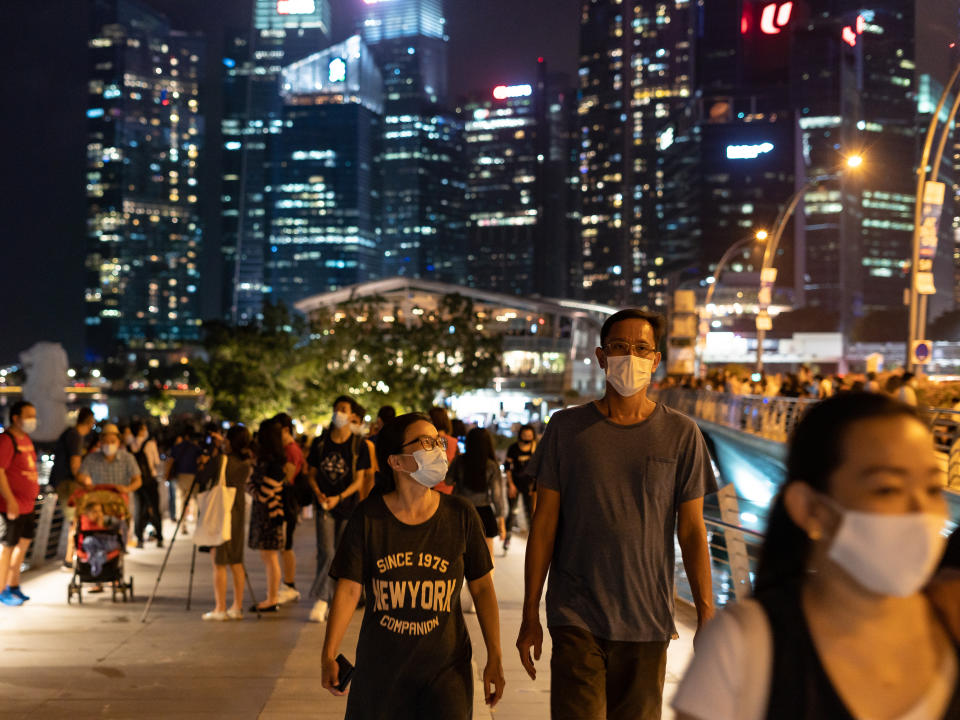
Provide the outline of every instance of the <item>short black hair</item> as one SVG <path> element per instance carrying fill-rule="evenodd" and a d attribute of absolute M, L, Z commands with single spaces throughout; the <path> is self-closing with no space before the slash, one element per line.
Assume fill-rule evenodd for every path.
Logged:
<path fill-rule="evenodd" d="M 88 407 L 83 407 L 79 409 L 77 417 L 77 425 L 82 425 L 88 423 L 94 419 L 94 414 L 92 410 Z"/>
<path fill-rule="evenodd" d="M 28 407 L 36 407 L 31 403 L 24 400 L 20 400 L 13 405 L 10 410 L 9 414 L 11 421 L 15 417 L 20 417 L 24 409 Z"/>
<path fill-rule="evenodd" d="M 352 412 L 356 415 L 363 421 L 366 415 L 366 411 L 364 407 L 360 403 L 355 400 L 351 400 L 351 406 Z"/>
<path fill-rule="evenodd" d="M 650 324 L 653 330 L 656 346 L 659 347 L 665 330 L 665 317 L 659 313 L 638 308 L 628 308 L 619 311 L 608 317 L 601 328 L 600 339 L 601 348 L 606 345 L 606 341 L 614 325 L 619 322 L 632 319 L 643 320 Z"/>
<path fill-rule="evenodd" d="M 378 418 L 385 423 L 392 421 L 396 416 L 396 412 L 395 408 L 391 405 L 385 405 L 380 408 L 377 415 Z"/>
<path fill-rule="evenodd" d="M 902 376 L 902 382 L 905 383 L 911 380 L 915 377 L 915 374 L 911 372 L 904 372 Z"/>
<path fill-rule="evenodd" d="M 536 439 L 536 432 L 533 426 L 529 424 L 525 424 L 520 427 L 517 434 L 518 439 L 524 431 L 528 431 L 532 433 Z"/>
<path fill-rule="evenodd" d="M 341 395 L 336 398 L 333 402 L 332 407 L 335 408 L 337 404 L 344 403 L 348 403 L 351 407 L 351 411 L 354 409 L 355 402 L 351 396 L 345 395 Z"/>
<path fill-rule="evenodd" d="M 294 432 L 294 424 L 290 415 L 282 412 L 275 415 L 272 420 L 281 426 L 279 427 L 288 429 L 292 435 Z"/>

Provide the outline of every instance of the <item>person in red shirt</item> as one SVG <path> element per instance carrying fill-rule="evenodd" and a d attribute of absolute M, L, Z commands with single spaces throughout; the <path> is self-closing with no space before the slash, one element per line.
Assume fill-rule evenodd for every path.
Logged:
<path fill-rule="evenodd" d="M 10 425 L 0 437 L 0 547 L 0 583 L 6 580 L 6 586 L 0 594 L 0 605 L 17 606 L 29 599 L 20 589 L 20 565 L 35 535 L 34 503 L 39 491 L 36 452 L 29 436 L 37 427 L 36 408 L 27 401 L 18 401 L 10 410 Z"/>
<path fill-rule="evenodd" d="M 300 509 L 295 496 L 294 485 L 295 480 L 305 469 L 305 462 L 302 451 L 297 443 L 291 416 L 281 412 L 272 419 L 280 425 L 286 460 L 284 468 L 285 475 L 283 489 L 284 521 L 286 525 L 285 543 L 281 558 L 283 581 L 279 591 L 280 605 L 298 601 L 301 596 L 295 585 L 296 573 L 296 557 L 293 548 L 293 539 Z"/>

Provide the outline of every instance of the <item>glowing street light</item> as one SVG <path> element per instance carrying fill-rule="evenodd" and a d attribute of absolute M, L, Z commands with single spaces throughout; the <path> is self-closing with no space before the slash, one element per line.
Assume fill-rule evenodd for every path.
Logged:
<path fill-rule="evenodd" d="M 863 165 L 864 161 L 863 156 L 859 154 L 855 154 L 847 157 L 846 162 L 847 167 L 853 169 L 859 168 Z"/>
<path fill-rule="evenodd" d="M 755 241 L 763 242 L 767 240 L 769 236 L 768 231 L 761 229 L 756 232 L 755 237 Z"/>

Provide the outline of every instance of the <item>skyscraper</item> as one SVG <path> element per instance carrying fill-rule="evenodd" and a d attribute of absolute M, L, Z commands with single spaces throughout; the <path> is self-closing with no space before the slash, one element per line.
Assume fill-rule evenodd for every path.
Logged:
<path fill-rule="evenodd" d="M 283 127 L 275 142 L 277 146 L 269 196 L 271 226 L 265 272 L 272 302 L 283 301 L 289 307 L 306 297 L 378 277 L 382 252 L 379 246 L 380 199 L 383 85 L 379 69 L 359 36 L 354 37 L 288 66 L 282 71 Z"/>
<path fill-rule="evenodd" d="M 467 244 L 466 281 L 469 286 L 516 294 L 564 297 L 570 294 L 569 271 L 576 220 L 571 174 L 576 182 L 576 165 L 571 156 L 571 130 L 575 109 L 575 92 L 567 87 L 565 76 L 548 76 L 542 59 L 534 83 L 499 86 L 472 95 L 457 108 L 465 127 L 464 142 L 467 171 Z"/>
<path fill-rule="evenodd" d="M 89 53 L 87 128 L 87 218 L 86 299 L 87 356 L 94 359 L 112 356 L 120 346 L 150 350 L 172 347 L 199 337 L 200 327 L 198 292 L 202 236 L 198 208 L 198 160 L 204 136 L 199 92 L 203 54 L 201 37 L 174 32 L 164 17 L 133 0 L 97 0 L 93 3 L 88 37 Z"/>
<path fill-rule="evenodd" d="M 696 3 L 679 0 L 669 3 L 652 0 L 583 0 L 581 17 L 580 108 L 581 240 L 584 296 L 593 301 L 620 304 L 643 298 L 649 301 L 660 296 L 666 279 L 658 273 L 656 236 L 657 196 L 657 142 L 670 117 L 685 110 L 693 93 L 693 34 Z"/>
<path fill-rule="evenodd" d="M 460 281 L 463 271 L 463 208 L 464 180 L 461 164 L 461 127 L 447 107 L 447 37 L 441 0 L 366 0 L 361 34 L 382 68 L 385 86 L 383 167 L 384 171 L 383 206 L 384 274 Z"/>
<path fill-rule="evenodd" d="M 264 293 L 270 290 L 264 278 L 266 256 L 268 252 L 269 216 L 267 193 L 273 161 L 271 151 L 283 125 L 283 105 L 280 94 L 280 73 L 282 68 L 328 46 L 330 31 L 330 0 L 254 0 L 254 23 L 249 35 L 229 38 L 224 58 L 223 175 L 222 193 L 224 276 L 223 314 L 232 322 L 245 323 L 254 320 L 260 313 Z"/>

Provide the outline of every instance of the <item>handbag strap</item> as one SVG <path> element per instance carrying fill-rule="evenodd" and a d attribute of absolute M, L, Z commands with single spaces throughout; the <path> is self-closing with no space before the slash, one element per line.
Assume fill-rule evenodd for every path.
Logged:
<path fill-rule="evenodd" d="M 222 461 L 220 469 L 219 478 L 219 485 L 226 487 L 226 470 L 228 459 L 226 454 L 222 454 Z"/>

